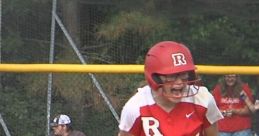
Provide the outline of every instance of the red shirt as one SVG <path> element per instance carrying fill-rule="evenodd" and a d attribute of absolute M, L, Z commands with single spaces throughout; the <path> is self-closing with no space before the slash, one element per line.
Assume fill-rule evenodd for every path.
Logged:
<path fill-rule="evenodd" d="M 233 115 L 230 117 L 226 117 L 218 122 L 219 131 L 226 132 L 233 132 L 242 130 L 246 129 L 251 128 L 251 120 L 250 115 Z M 217 104 L 220 110 L 235 109 L 239 109 L 244 107 L 245 106 L 245 102 L 239 98 L 223 97 L 222 97 L 221 93 L 221 89 L 220 85 L 216 85 L 216 86 L 213 90 L 213 94 Z M 246 93 L 250 100 L 252 100 L 252 94 L 251 90 L 248 85 L 249 84 L 243 84 L 243 91 Z"/>
<path fill-rule="evenodd" d="M 137 90 L 139 91 L 127 102 L 123 108 L 120 121 L 119 128 L 136 136 L 189 136 L 193 136 L 197 135 L 205 128 L 209 126 L 220 119 L 223 118 L 218 108 L 217 107 L 212 95 L 208 92 L 207 88 L 203 87 L 199 87 L 199 92 L 195 96 L 191 97 L 182 98 L 181 102 L 177 104 L 175 108 L 169 113 L 165 111 L 160 107 L 156 104 L 152 96 L 150 86 L 146 86 Z M 194 87 L 190 87 L 191 91 L 193 91 Z"/>

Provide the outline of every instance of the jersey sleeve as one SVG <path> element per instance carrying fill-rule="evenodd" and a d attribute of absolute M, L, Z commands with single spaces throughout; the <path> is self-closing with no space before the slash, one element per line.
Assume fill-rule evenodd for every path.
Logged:
<path fill-rule="evenodd" d="M 143 131 L 143 127 L 141 117 L 141 109 L 149 105 L 153 105 L 155 103 L 152 97 L 151 90 L 152 89 L 148 86 L 144 86 L 143 88 L 138 88 L 138 92 L 128 100 L 128 101 L 123 108 L 121 113 L 121 117 L 119 127 L 120 130 L 130 133 L 136 136 L 142 135 Z"/>
<path fill-rule="evenodd" d="M 122 110 L 121 115 L 119 127 L 120 129 L 128 132 L 131 128 L 133 125 L 135 121 L 135 118 L 133 118 L 134 115 L 133 114 L 131 110 L 130 110 L 128 105 L 125 105 Z"/>
<path fill-rule="evenodd" d="M 123 131 L 128 132 L 134 135 L 139 135 L 142 126 L 141 123 L 140 116 L 140 112 L 136 103 L 136 100 L 133 98 L 131 98 L 125 105 L 122 110 L 120 119 L 119 128 L 119 129 Z"/>
<path fill-rule="evenodd" d="M 204 126 L 205 128 L 209 126 L 214 123 L 223 118 L 223 117 L 220 111 L 217 106 L 214 98 L 210 92 L 207 92 L 207 102 L 208 100 L 207 106 L 206 117 L 207 121 L 203 122 L 205 123 Z"/>
<path fill-rule="evenodd" d="M 220 111 L 217 106 L 215 101 L 212 95 L 209 96 L 211 96 L 210 100 L 208 104 L 208 109 L 206 115 L 208 119 L 208 121 L 212 124 L 219 120 L 223 118 L 223 117 Z"/>

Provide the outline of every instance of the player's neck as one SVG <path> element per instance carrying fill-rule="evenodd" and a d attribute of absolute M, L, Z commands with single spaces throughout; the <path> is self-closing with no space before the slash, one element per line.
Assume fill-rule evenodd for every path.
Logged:
<path fill-rule="evenodd" d="M 156 91 L 152 91 L 152 95 L 154 100 L 159 107 L 160 107 L 165 111 L 169 113 L 170 112 L 173 110 L 176 104 L 177 103 L 172 103 L 172 102 L 164 98 L 164 96 L 160 93 L 162 92 Z"/>

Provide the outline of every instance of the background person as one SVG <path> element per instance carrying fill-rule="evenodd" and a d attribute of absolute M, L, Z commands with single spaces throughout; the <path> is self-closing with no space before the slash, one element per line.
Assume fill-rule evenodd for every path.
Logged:
<path fill-rule="evenodd" d="M 252 92 L 249 86 L 241 81 L 241 79 L 239 75 L 234 74 L 230 74 L 228 75 L 224 75 L 223 80 L 220 81 L 215 87 L 212 92 L 218 106 L 224 116 L 224 119 L 220 120 L 219 123 L 219 131 L 220 136 L 251 136 L 251 111 L 250 111 L 248 106 L 250 106 L 245 103 L 245 100 L 242 94 L 247 94 L 247 99 L 248 97 L 250 101 L 254 101 L 252 99 Z"/>
<path fill-rule="evenodd" d="M 255 125 L 254 130 L 254 131 L 257 135 L 258 136 L 259 136 L 259 76 L 257 76 L 256 79 L 257 82 L 256 83 L 257 87 L 255 95 L 255 107 L 254 105 L 255 110 L 256 110 L 254 114 L 254 118 L 252 119 L 256 120 L 254 122 L 254 127 Z"/>
<path fill-rule="evenodd" d="M 258 90 L 255 95 L 255 102 L 254 102 L 250 100 L 246 93 L 242 92 L 241 94 L 241 98 L 245 100 L 244 101 L 248 107 L 249 109 L 253 114 L 254 123 L 253 126 L 253 131 L 256 135 L 257 136 L 259 135 L 259 95 Z"/>
<path fill-rule="evenodd" d="M 217 136 L 218 132 L 217 125 L 217 121 L 223 118 L 222 114 L 217 107 L 213 97 L 205 87 L 193 85 L 197 80 L 195 74 L 195 68 L 190 51 L 185 45 L 171 41 L 165 41 L 155 44 L 148 52 L 145 59 L 145 77 L 148 85 L 138 89 L 137 93 L 129 99 L 122 109 L 118 136 L 148 136 L 152 135 L 159 136 L 181 136 L 185 135 L 189 136 L 202 135 L 204 132 L 206 136 Z"/>
<path fill-rule="evenodd" d="M 254 131 L 257 135 L 258 136 L 259 136 L 259 77 L 258 79 L 258 88 L 256 92 L 255 99 L 255 103 L 254 107 L 256 111 L 255 110 L 254 117 L 255 121 L 254 126 L 255 124 Z"/>
<path fill-rule="evenodd" d="M 53 121 L 50 125 L 52 127 L 53 131 L 53 132 L 52 136 L 85 136 L 85 134 L 83 132 L 79 131 L 73 129 L 70 118 L 68 118 L 70 117 L 64 114 L 59 114 L 61 115 L 56 116 Z"/>

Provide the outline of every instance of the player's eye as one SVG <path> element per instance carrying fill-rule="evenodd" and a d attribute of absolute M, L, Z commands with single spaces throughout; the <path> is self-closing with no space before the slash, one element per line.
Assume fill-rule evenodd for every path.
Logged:
<path fill-rule="evenodd" d="M 168 75 L 164 75 L 160 76 L 161 79 L 163 84 L 171 83 L 177 81 L 175 80 L 179 79 L 183 81 L 188 81 L 189 76 L 188 73 L 178 73 L 180 74 Z"/>

